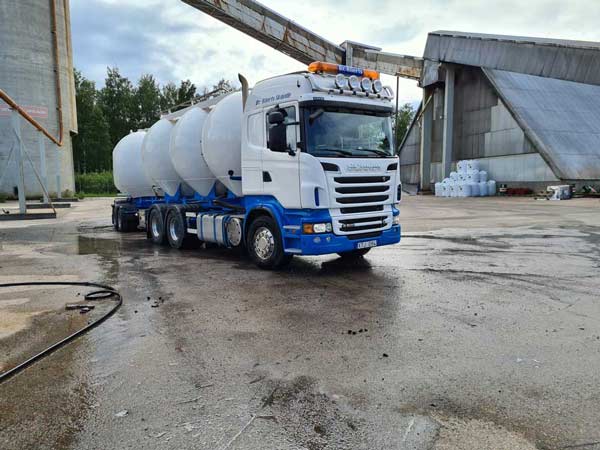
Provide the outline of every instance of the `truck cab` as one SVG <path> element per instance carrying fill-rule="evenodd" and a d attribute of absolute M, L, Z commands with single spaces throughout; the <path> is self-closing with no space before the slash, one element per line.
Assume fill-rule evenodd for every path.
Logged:
<path fill-rule="evenodd" d="M 311 255 L 338 253 L 343 256 L 362 256 L 371 247 L 399 242 L 400 232 L 398 204 L 401 198 L 398 158 L 395 154 L 391 118 L 393 111 L 391 92 L 382 86 L 377 73 L 334 64 L 312 63 L 308 71 L 275 77 L 259 82 L 252 90 L 245 101 L 242 123 L 241 184 L 247 215 L 245 220 L 249 251 L 259 266 L 261 257 L 269 259 L 275 241 L 281 240 L 282 260 L 287 255 Z M 273 235 L 273 230 L 262 229 L 255 240 L 249 227 L 258 211 L 276 222 L 280 236 Z"/>

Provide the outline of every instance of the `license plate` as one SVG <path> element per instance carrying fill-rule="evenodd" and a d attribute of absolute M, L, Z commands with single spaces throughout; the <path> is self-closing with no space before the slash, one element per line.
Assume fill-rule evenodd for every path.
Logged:
<path fill-rule="evenodd" d="M 373 240 L 369 241 L 366 241 L 357 243 L 357 249 L 362 249 L 369 248 L 377 246 L 377 240 Z"/>

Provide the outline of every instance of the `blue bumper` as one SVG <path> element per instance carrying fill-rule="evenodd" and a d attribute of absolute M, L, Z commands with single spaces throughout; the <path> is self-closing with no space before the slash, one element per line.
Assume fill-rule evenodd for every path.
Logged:
<path fill-rule="evenodd" d="M 390 245 L 398 243 L 401 238 L 401 229 L 400 225 L 396 225 L 387 230 L 382 232 L 379 236 L 360 239 L 352 240 L 345 236 L 339 236 L 332 233 L 314 234 L 302 234 L 300 238 L 300 246 L 301 253 L 293 250 L 289 252 L 305 255 L 317 255 L 330 254 L 351 251 L 357 249 L 357 245 L 361 242 L 376 241 L 378 246 Z"/>

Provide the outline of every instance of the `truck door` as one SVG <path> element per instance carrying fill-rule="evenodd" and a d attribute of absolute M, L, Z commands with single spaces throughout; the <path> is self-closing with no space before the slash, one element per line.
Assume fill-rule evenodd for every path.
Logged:
<path fill-rule="evenodd" d="M 300 197 L 299 156 L 299 148 L 298 143 L 300 136 L 298 104 L 288 104 L 279 105 L 265 111 L 265 117 L 267 145 L 263 155 L 263 186 L 265 195 L 272 195 L 286 208 L 301 208 Z M 286 128 L 286 136 L 289 152 L 278 152 L 270 149 L 268 139 L 270 125 L 268 118 L 269 114 L 275 111 L 282 112 L 285 118 L 284 123 L 289 124 Z"/>

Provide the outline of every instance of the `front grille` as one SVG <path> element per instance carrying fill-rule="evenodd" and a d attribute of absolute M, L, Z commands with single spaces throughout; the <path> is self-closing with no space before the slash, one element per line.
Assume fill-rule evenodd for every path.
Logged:
<path fill-rule="evenodd" d="M 351 207 L 341 208 L 340 211 L 343 214 L 352 214 L 368 212 L 372 212 L 383 211 L 385 206 L 381 205 L 373 205 L 375 206 L 371 206 Z"/>
<path fill-rule="evenodd" d="M 344 194 L 365 193 L 373 193 L 386 192 L 390 188 L 384 184 L 380 186 L 368 186 L 346 187 L 341 187 L 334 189 L 338 193 Z"/>
<path fill-rule="evenodd" d="M 382 202 L 388 199 L 390 197 L 387 195 L 380 195 L 378 196 L 370 196 L 348 197 L 340 197 L 336 199 L 338 203 L 343 204 L 354 204 L 371 203 Z"/>
<path fill-rule="evenodd" d="M 394 200 L 396 193 L 392 186 L 392 177 L 388 175 L 368 175 L 362 174 L 354 176 L 337 176 L 330 174 L 329 179 L 332 190 L 332 199 L 339 212 L 333 219 L 334 233 L 351 237 L 372 233 L 378 233 L 391 227 L 392 218 L 391 207 L 387 207 Z"/>
<path fill-rule="evenodd" d="M 334 177 L 334 181 L 341 184 L 346 184 L 367 183 L 384 183 L 390 180 L 390 176 L 357 176 L 355 177 Z"/>
<path fill-rule="evenodd" d="M 387 224 L 386 220 L 388 216 L 376 216 L 374 217 L 367 217 L 348 219 L 343 219 L 339 220 L 340 225 L 340 231 L 347 232 L 355 232 L 368 230 L 379 229 L 383 228 Z"/>
<path fill-rule="evenodd" d="M 339 220 L 340 223 L 344 225 L 369 222 L 378 221 L 384 221 L 386 218 L 386 216 L 377 216 L 373 217 L 354 218 L 350 219 L 343 219 Z"/>

